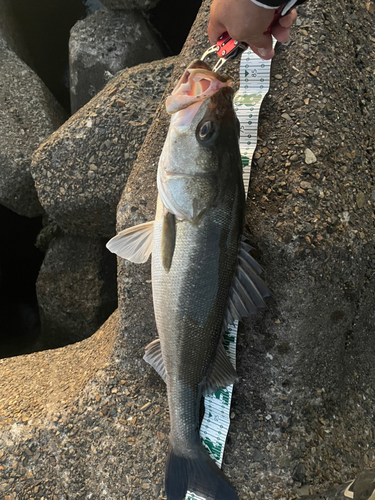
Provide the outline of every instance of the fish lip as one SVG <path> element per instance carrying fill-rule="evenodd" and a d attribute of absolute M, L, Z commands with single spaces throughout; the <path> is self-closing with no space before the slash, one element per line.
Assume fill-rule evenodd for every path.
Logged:
<path fill-rule="evenodd" d="M 211 97 L 219 90 L 224 87 L 232 86 L 233 80 L 231 77 L 213 72 L 207 64 L 199 60 L 192 62 L 183 74 L 171 95 L 167 97 L 166 104 L 166 109 L 169 114 L 173 114 L 183 110 L 193 105 L 195 106 L 194 115 L 199 108 L 200 104 Z"/>

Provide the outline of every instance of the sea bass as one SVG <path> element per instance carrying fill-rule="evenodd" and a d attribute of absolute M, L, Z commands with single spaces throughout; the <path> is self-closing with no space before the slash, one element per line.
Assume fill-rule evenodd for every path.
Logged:
<path fill-rule="evenodd" d="M 236 379 L 236 373 L 226 354 L 222 341 L 224 330 L 236 320 L 255 312 L 258 307 L 264 306 L 263 298 L 271 294 L 259 276 L 261 268 L 249 254 L 250 247 L 246 244 L 242 236 L 244 222 L 245 200 L 239 144 L 239 124 L 232 105 L 233 93 L 231 79 L 215 73 L 203 62 L 195 61 L 185 72 L 171 96 L 167 100 L 167 111 L 172 114 L 170 126 L 159 162 L 157 180 L 159 194 L 155 221 L 122 231 L 107 244 L 110 250 L 133 262 L 145 262 L 152 251 L 152 282 L 154 309 L 159 338 L 146 347 L 145 360 L 151 364 L 166 382 L 171 423 L 170 446 L 166 468 L 165 487 L 168 500 L 182 500 L 189 489 L 211 500 L 238 500 L 238 496 L 224 475 L 204 449 L 199 436 L 199 411 L 201 398 L 233 383 Z"/>

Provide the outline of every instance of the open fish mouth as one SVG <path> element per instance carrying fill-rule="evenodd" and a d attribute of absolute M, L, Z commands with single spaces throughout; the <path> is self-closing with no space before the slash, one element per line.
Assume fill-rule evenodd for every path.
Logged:
<path fill-rule="evenodd" d="M 213 72 L 207 64 L 199 60 L 193 62 L 185 71 L 171 95 L 166 98 L 166 109 L 169 114 L 178 114 L 176 120 L 179 126 L 186 126 L 190 124 L 202 103 L 208 99 L 223 87 L 231 87 L 233 83 L 233 78 Z"/>

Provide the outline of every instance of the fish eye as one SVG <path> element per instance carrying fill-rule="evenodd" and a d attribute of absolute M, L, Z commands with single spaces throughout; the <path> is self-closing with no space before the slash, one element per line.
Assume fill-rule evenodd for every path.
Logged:
<path fill-rule="evenodd" d="M 202 125 L 198 125 L 197 136 L 198 140 L 201 142 L 205 142 L 212 138 L 214 135 L 216 131 L 216 126 L 214 122 L 210 121 L 205 121 Z"/>

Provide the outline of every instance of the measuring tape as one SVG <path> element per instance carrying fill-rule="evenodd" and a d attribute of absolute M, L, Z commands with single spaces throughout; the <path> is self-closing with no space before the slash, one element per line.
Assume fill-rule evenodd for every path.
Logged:
<path fill-rule="evenodd" d="M 240 71 L 240 87 L 234 99 L 234 108 L 240 123 L 240 148 L 243 170 L 243 178 L 246 196 L 248 192 L 251 165 L 253 154 L 257 144 L 257 135 L 259 116 L 261 104 L 269 89 L 270 83 L 270 71 L 271 61 L 264 61 L 248 48 L 241 56 Z M 200 435 L 202 442 L 212 459 L 221 468 L 225 445 L 230 423 L 230 410 L 233 388 L 233 384 L 224 389 L 218 391 L 213 395 L 204 397 L 205 412 L 200 429 Z M 236 367 L 236 348 L 238 325 L 237 320 L 234 325 L 230 326 L 224 336 L 224 346 L 234 367 Z M 186 495 L 185 500 L 206 500 L 189 490 Z"/>

